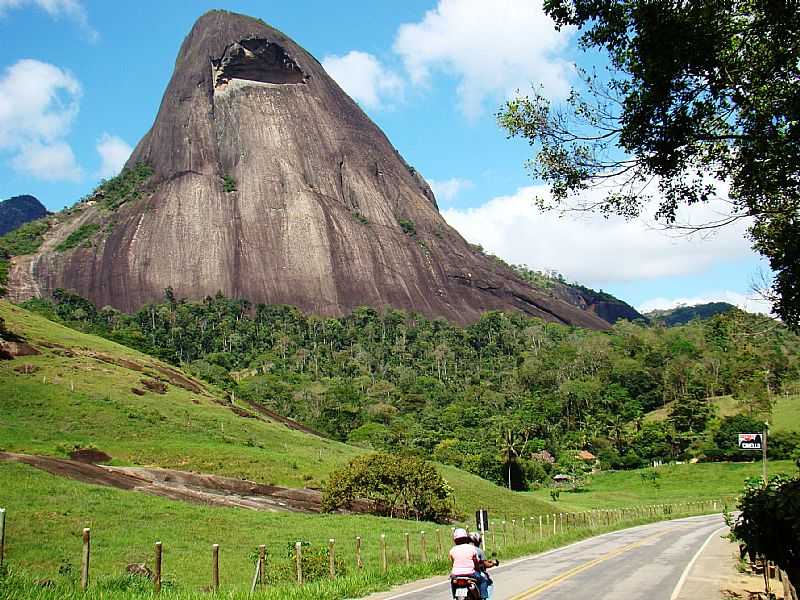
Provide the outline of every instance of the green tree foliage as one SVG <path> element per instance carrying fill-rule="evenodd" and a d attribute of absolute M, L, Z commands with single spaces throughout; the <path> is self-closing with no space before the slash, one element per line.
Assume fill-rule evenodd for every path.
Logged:
<path fill-rule="evenodd" d="M 144 191 L 146 185 L 154 173 L 153 169 L 147 164 L 140 162 L 130 168 L 126 168 L 118 175 L 102 182 L 87 198 L 101 202 L 108 209 L 115 210 L 126 202 L 138 200 Z"/>
<path fill-rule="evenodd" d="M 96 223 L 85 223 L 77 228 L 71 233 L 61 242 L 54 248 L 59 252 L 63 252 L 74 248 L 82 244 L 88 243 L 92 236 L 100 229 L 100 225 Z"/>
<path fill-rule="evenodd" d="M 761 433 L 765 427 L 764 420 L 760 421 L 746 414 L 740 414 L 733 416 L 725 417 L 721 421 L 718 429 L 714 435 L 714 440 L 716 447 L 719 451 L 719 455 L 713 457 L 725 460 L 744 461 L 758 459 L 761 455 L 759 451 L 747 450 L 740 450 L 738 446 L 738 433 Z"/>
<path fill-rule="evenodd" d="M 237 192 L 237 185 L 235 179 L 229 175 L 225 175 L 222 179 L 223 191 L 226 193 Z"/>
<path fill-rule="evenodd" d="M 503 486 L 522 489 L 560 472 L 541 461 L 543 449 L 562 466 L 570 466 L 576 450 L 589 449 L 606 467 L 631 468 L 654 461 L 698 456 L 721 457 L 709 435 L 719 422 L 710 412 L 709 394 L 732 394 L 753 378 L 774 394 L 800 378 L 800 338 L 769 319 L 736 311 L 673 328 L 652 327 L 639 323 L 618 322 L 609 332 L 592 332 L 514 314 L 490 312 L 466 328 L 400 311 L 360 308 L 340 319 L 305 315 L 294 307 L 258 305 L 217 295 L 198 302 L 185 302 L 166 289 L 164 302 L 144 306 L 133 315 L 95 306 L 70 292 L 57 290 L 52 301 L 30 301 L 25 306 L 76 328 L 96 333 L 186 368 L 195 375 L 233 392 L 237 399 L 258 403 L 334 438 L 379 450 L 431 458 L 460 467 Z M 642 415 L 669 402 L 673 419 L 651 424 Z"/>
<path fill-rule="evenodd" d="M 348 507 L 351 503 L 359 499 L 369 502 L 374 513 L 388 516 L 445 523 L 455 516 L 452 490 L 433 465 L 417 457 L 386 454 L 373 454 L 353 459 L 347 466 L 332 473 L 323 492 L 323 510 L 330 511 Z"/>
<path fill-rule="evenodd" d="M 405 234 L 411 236 L 416 236 L 416 228 L 414 222 L 408 219 L 398 219 L 398 223 Z"/>
<path fill-rule="evenodd" d="M 732 534 L 747 545 L 748 550 L 771 561 L 784 570 L 795 587 L 800 587 L 800 477 L 774 476 L 766 487 L 760 479 L 750 480 L 739 503 L 740 514 L 732 529 Z"/>
<path fill-rule="evenodd" d="M 754 2 L 750 0 L 692 0 L 685 2 L 654 2 L 646 0 L 545 0 L 544 7 L 558 27 L 576 27 L 582 31 L 581 43 L 586 50 L 606 52 L 611 62 L 607 73 L 582 73 L 584 86 L 574 89 L 565 106 L 554 106 L 541 94 L 510 100 L 499 115 L 500 124 L 513 136 L 523 137 L 541 149 L 530 164 L 533 172 L 551 186 L 552 202 L 541 201 L 545 206 L 560 206 L 588 188 L 604 184 L 606 190 L 587 196 L 581 207 L 627 217 L 639 216 L 657 188 L 657 218 L 676 226 L 680 207 L 706 202 L 726 186 L 732 210 L 730 216 L 699 227 L 724 226 L 744 217 L 753 218 L 750 233 L 755 249 L 768 258 L 775 276 L 771 289 L 776 313 L 789 325 L 800 328 L 800 103 L 800 11 L 793 0 Z"/>

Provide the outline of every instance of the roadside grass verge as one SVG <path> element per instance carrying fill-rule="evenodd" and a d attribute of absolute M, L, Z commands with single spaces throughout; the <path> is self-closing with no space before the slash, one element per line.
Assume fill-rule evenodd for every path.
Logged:
<path fill-rule="evenodd" d="M 257 512 L 239 509 L 198 506 L 60 479 L 24 465 L 0 462 L 0 505 L 8 508 L 6 565 L 10 565 L 10 573 L 0 579 L 0 599 L 92 599 L 130 600 L 153 596 L 149 580 L 124 574 L 128 563 L 145 563 L 152 568 L 153 542 L 162 541 L 164 550 L 164 586 L 160 598 L 180 600 L 207 598 L 211 577 L 211 544 L 220 543 L 220 590 L 217 597 L 235 599 L 248 597 L 254 566 L 254 552 L 259 544 L 268 545 L 267 571 L 272 581 L 254 596 L 271 600 L 338 600 L 357 597 L 412 580 L 446 574 L 449 564 L 444 557 L 449 547 L 450 528 L 431 524 L 353 515 L 309 515 Z M 493 524 L 495 534 L 487 536 L 488 549 L 504 560 L 549 550 L 599 533 L 654 521 L 712 511 L 708 504 L 671 511 L 657 509 L 646 517 L 640 512 L 595 514 L 593 519 L 575 514 L 558 522 L 555 535 L 549 526 L 538 529 L 538 518 L 528 527 L 502 527 L 497 519 Z M 315 552 L 318 560 L 303 566 L 314 579 L 301 587 L 293 584 L 294 562 L 289 549 L 297 539 L 310 542 L 309 556 Z M 89 593 L 83 594 L 78 588 L 81 554 L 81 528 L 92 528 L 92 551 Z M 328 579 L 327 541 L 336 538 L 337 579 Z M 380 556 L 380 533 L 386 534 L 390 569 L 383 574 Z M 356 534 L 362 536 L 363 571 L 355 565 L 354 543 Z M 405 565 L 404 533 L 411 533 L 411 564 Z M 420 533 L 426 531 L 428 561 L 422 563 Z M 440 553 L 435 530 L 441 530 L 442 547 Z"/>
<path fill-rule="evenodd" d="M 744 463 L 707 463 L 666 465 L 658 468 L 627 471 L 605 471 L 591 475 L 583 488 L 574 492 L 563 489 L 555 505 L 559 510 L 578 511 L 602 508 L 620 508 L 634 505 L 676 503 L 705 499 L 717 499 L 736 496 L 740 493 L 747 478 L 761 476 L 761 462 Z M 789 474 L 797 472 L 797 466 L 791 461 L 769 461 L 769 474 L 785 473 Z M 543 489 L 528 493 L 544 501 L 550 497 L 550 489 Z M 655 480 L 647 477 L 656 472 Z"/>

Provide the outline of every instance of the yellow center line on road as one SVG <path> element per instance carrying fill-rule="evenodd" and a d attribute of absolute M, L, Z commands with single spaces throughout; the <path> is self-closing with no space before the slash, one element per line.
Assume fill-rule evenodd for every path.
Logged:
<path fill-rule="evenodd" d="M 509 599 L 510 600 L 529 600 L 570 578 L 599 564 L 621 555 L 631 550 L 646 544 L 670 532 L 675 531 L 675 527 L 661 531 L 644 539 L 615 550 L 583 564 L 577 566 L 531 588 Z"/>

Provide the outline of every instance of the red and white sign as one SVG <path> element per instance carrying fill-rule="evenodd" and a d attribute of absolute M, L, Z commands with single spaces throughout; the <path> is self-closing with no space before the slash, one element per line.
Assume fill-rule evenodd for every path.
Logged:
<path fill-rule="evenodd" d="M 741 450 L 762 450 L 762 433 L 747 433 L 745 434 L 738 434 L 738 445 Z"/>

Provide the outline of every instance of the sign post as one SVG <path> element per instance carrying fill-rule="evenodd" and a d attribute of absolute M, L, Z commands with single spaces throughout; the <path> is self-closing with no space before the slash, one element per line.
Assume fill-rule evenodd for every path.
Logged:
<path fill-rule="evenodd" d="M 740 450 L 751 450 L 756 451 L 760 450 L 762 453 L 762 474 L 764 485 L 767 486 L 768 477 L 767 444 L 767 433 L 768 423 L 764 423 L 765 427 L 761 433 L 742 433 L 738 434 L 738 446 Z"/>
<path fill-rule="evenodd" d="M 485 509 L 481 509 L 476 512 L 476 522 L 477 528 L 480 533 L 481 537 L 481 546 L 485 551 L 485 540 L 484 538 L 485 532 L 489 530 L 489 524 L 488 511 Z"/>

